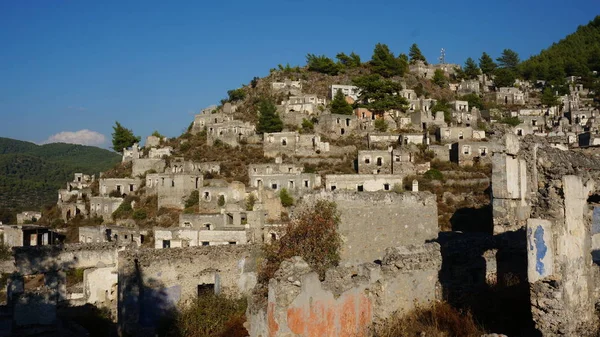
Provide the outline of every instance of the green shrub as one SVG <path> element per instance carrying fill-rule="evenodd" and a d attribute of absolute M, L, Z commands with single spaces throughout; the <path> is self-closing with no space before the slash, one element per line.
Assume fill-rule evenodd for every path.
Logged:
<path fill-rule="evenodd" d="M 383 118 L 379 118 L 375 120 L 374 125 L 375 129 L 378 131 L 383 132 L 387 131 L 388 127 L 387 123 Z"/>
<path fill-rule="evenodd" d="M 294 200 L 287 190 L 288 189 L 282 188 L 279 194 L 281 202 L 284 207 L 289 207 L 293 205 L 294 204 Z"/>
<path fill-rule="evenodd" d="M 122 193 L 116 190 L 114 190 L 109 193 L 109 197 L 122 197 Z"/>
<path fill-rule="evenodd" d="M 132 215 L 133 219 L 138 220 L 144 220 L 147 218 L 147 214 L 146 210 L 142 209 L 136 209 L 133 213 Z"/>
<path fill-rule="evenodd" d="M 338 230 L 340 219 L 336 204 L 326 200 L 318 200 L 312 208 L 304 210 L 298 214 L 294 220 L 281 228 L 280 239 L 263 246 L 264 261 L 259 270 L 258 275 L 259 286 L 256 292 L 266 297 L 266 286 L 283 260 L 296 256 L 302 257 L 319 275 L 323 280 L 326 270 L 338 264 L 340 260 L 339 250 L 342 242 Z"/>
<path fill-rule="evenodd" d="M 82 268 L 77 268 L 75 269 L 71 269 L 66 271 L 66 283 L 67 287 L 69 287 L 77 284 L 83 282 L 84 276 L 84 269 Z"/>
<path fill-rule="evenodd" d="M 499 120 L 499 123 L 501 123 L 509 125 L 514 127 L 522 123 L 522 121 L 516 116 L 514 117 L 505 117 Z"/>
<path fill-rule="evenodd" d="M 185 208 L 189 208 L 199 204 L 199 191 L 197 190 L 193 190 L 188 197 L 185 202 Z"/>
<path fill-rule="evenodd" d="M 254 194 L 249 194 L 247 198 L 246 199 L 246 210 L 248 211 L 252 211 L 257 200 Z"/>
<path fill-rule="evenodd" d="M 444 177 L 443 176 L 442 172 L 436 169 L 431 169 L 426 172 L 425 172 L 424 176 L 426 179 L 433 180 L 443 180 Z"/>

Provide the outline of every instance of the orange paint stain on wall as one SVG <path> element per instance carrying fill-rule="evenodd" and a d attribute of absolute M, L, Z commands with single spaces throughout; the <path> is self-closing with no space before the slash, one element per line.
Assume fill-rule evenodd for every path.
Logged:
<path fill-rule="evenodd" d="M 276 337 L 279 329 L 279 325 L 274 317 L 275 313 L 274 311 L 275 303 L 271 302 L 268 303 L 267 312 L 267 321 L 269 332 L 269 337 Z"/>

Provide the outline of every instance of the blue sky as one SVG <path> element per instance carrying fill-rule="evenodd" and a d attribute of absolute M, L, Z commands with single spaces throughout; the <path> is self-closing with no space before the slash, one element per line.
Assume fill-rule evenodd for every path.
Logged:
<path fill-rule="evenodd" d="M 170 137 L 177 136 L 192 122 L 195 113 L 225 97 L 227 90 L 239 87 L 255 76 L 264 76 L 278 64 L 304 65 L 306 53 L 323 54 L 334 57 L 336 53 L 356 51 L 365 60 L 370 59 L 374 45 L 379 42 L 388 44 L 395 53 L 406 52 L 415 41 L 430 61 L 436 61 L 441 47 L 447 50 L 447 62 L 462 63 L 469 56 L 477 59 L 484 50 L 496 58 L 504 48 L 512 48 L 524 59 L 557 41 L 600 14 L 600 1 L 594 0 L 414 1 L 380 0 L 364 1 L 302 0 L 254 1 L 134 1 L 0 0 L 0 136 L 36 142 L 52 140 L 83 141 L 104 147 L 110 146 L 110 133 L 116 120 L 144 138 L 155 129 Z"/>

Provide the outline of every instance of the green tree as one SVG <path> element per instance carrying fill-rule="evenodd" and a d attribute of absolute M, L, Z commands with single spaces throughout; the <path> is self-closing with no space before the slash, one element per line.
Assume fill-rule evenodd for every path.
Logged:
<path fill-rule="evenodd" d="M 228 101 L 230 102 L 234 102 L 244 100 L 246 96 L 246 93 L 244 89 L 242 88 L 237 88 L 239 89 L 235 89 L 227 91 L 228 95 Z"/>
<path fill-rule="evenodd" d="M 548 86 L 548 87 L 544 88 L 541 99 L 541 103 L 545 106 L 548 107 L 557 106 L 559 103 L 558 98 L 555 94 L 552 88 Z"/>
<path fill-rule="evenodd" d="M 375 46 L 372 58 L 370 62 L 371 68 L 373 72 L 387 78 L 395 76 L 402 76 L 407 70 L 409 66 L 405 63 L 405 59 L 400 57 L 396 58 L 393 53 L 389 50 L 388 46 L 384 44 L 379 43 Z"/>
<path fill-rule="evenodd" d="M 514 72 L 507 68 L 500 68 L 496 69 L 495 74 L 494 83 L 497 88 L 502 87 L 512 87 L 514 84 L 516 77 L 514 73 Z"/>
<path fill-rule="evenodd" d="M 483 74 L 489 77 L 490 76 L 492 75 L 497 67 L 496 63 L 493 60 L 486 52 L 484 52 L 479 60 L 479 66 Z"/>
<path fill-rule="evenodd" d="M 161 139 L 165 137 L 156 130 L 155 129 L 151 135 L 153 136 Z"/>
<path fill-rule="evenodd" d="M 499 56 L 496 60 L 498 63 L 500 68 L 505 68 L 511 70 L 516 73 L 517 72 L 520 61 L 519 54 L 514 51 L 510 49 L 504 49 L 500 57 Z"/>
<path fill-rule="evenodd" d="M 359 77 L 353 79 L 353 83 L 359 88 L 361 93 L 359 97 L 359 102 L 354 104 L 357 107 L 363 107 L 368 109 L 372 112 L 381 116 L 382 117 L 385 112 L 391 110 L 399 110 L 403 112 L 408 109 L 408 101 L 399 94 L 402 89 L 402 84 L 388 79 L 385 79 L 376 74 L 372 74 Z"/>
<path fill-rule="evenodd" d="M 134 135 L 132 130 L 126 128 L 122 126 L 119 122 L 115 122 L 115 126 L 113 126 L 112 141 L 113 146 L 112 147 L 113 150 L 119 153 L 123 153 L 123 149 L 131 147 L 134 143 L 140 143 L 141 137 Z"/>
<path fill-rule="evenodd" d="M 415 64 L 417 61 L 421 61 L 427 64 L 426 58 L 424 56 L 416 43 L 413 43 L 410 48 L 409 52 L 410 62 L 411 64 Z"/>
<path fill-rule="evenodd" d="M 469 57 L 466 61 L 465 63 L 464 72 L 466 78 L 469 79 L 477 79 L 478 75 L 480 74 L 480 70 L 477 66 L 476 62 L 471 58 Z"/>
<path fill-rule="evenodd" d="M 452 122 L 452 115 L 450 110 L 450 106 L 446 100 L 445 101 L 444 99 L 436 101 L 432 108 L 432 112 L 435 113 L 440 111 L 444 112 L 444 118 L 445 122 L 449 124 L 450 123 Z"/>
<path fill-rule="evenodd" d="M 332 114 L 352 115 L 353 113 L 353 109 L 351 105 L 347 102 L 344 95 L 341 90 L 338 90 L 335 95 L 331 103 L 331 105 L 330 109 Z"/>
<path fill-rule="evenodd" d="M 293 205 L 294 204 L 294 200 L 286 188 L 282 188 L 279 193 L 279 195 L 282 206 L 287 207 L 289 207 Z"/>
<path fill-rule="evenodd" d="M 338 60 L 339 64 L 346 68 L 356 68 L 361 66 L 361 61 L 360 56 L 352 52 L 349 56 L 342 52 L 337 54 L 336 57 Z"/>
<path fill-rule="evenodd" d="M 330 75 L 336 75 L 339 71 L 339 65 L 335 63 L 332 59 L 327 57 L 323 55 L 318 56 L 313 54 L 307 54 L 306 58 L 307 62 L 308 70 L 325 74 Z"/>
<path fill-rule="evenodd" d="M 374 127 L 377 131 L 382 132 L 386 132 L 388 128 L 388 125 L 384 118 L 377 118 L 374 122 Z"/>
<path fill-rule="evenodd" d="M 445 87 L 446 86 L 448 82 L 448 78 L 446 76 L 444 71 L 440 69 L 436 69 L 432 80 L 435 84 L 441 87 Z"/>
<path fill-rule="evenodd" d="M 460 98 L 461 100 L 466 101 L 469 103 L 469 107 L 475 107 L 481 110 L 484 107 L 482 98 L 477 94 L 473 93 L 470 94 L 466 95 L 465 95 Z"/>
<path fill-rule="evenodd" d="M 262 98 L 258 105 L 259 114 L 259 118 L 256 129 L 257 133 L 261 134 L 265 133 L 280 132 L 283 128 L 283 123 L 276 110 L 276 107 L 270 99 Z"/>

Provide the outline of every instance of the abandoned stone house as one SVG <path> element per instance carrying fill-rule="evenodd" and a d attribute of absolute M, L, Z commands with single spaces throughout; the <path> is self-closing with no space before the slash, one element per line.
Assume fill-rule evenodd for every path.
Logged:
<path fill-rule="evenodd" d="M 296 131 L 292 132 L 264 133 L 263 150 L 264 156 L 272 158 L 282 155 L 308 157 L 328 153 L 330 149 L 329 142 L 322 142 L 320 136 L 316 134 L 300 134 Z"/>
<path fill-rule="evenodd" d="M 53 231 L 50 227 L 28 224 L 30 225 L 17 224 L 19 225 L 0 225 L 0 244 L 10 248 L 15 247 L 37 246 L 57 244 L 63 240 L 65 236 Z"/>
<path fill-rule="evenodd" d="M 72 189 L 68 183 L 67 189 L 60 189 L 58 192 L 58 198 L 57 205 L 61 212 L 61 217 L 65 222 L 78 215 L 86 217 L 88 216 L 88 211 L 86 205 L 86 201 L 88 197 L 92 194 L 90 188 L 76 189 Z"/>
<path fill-rule="evenodd" d="M 106 226 L 103 225 L 99 226 L 82 226 L 78 228 L 79 234 L 79 243 L 102 243 L 113 242 L 123 246 L 134 242 L 139 248 L 147 239 L 149 234 L 149 230 L 118 226 L 110 225 Z"/>
<path fill-rule="evenodd" d="M 220 162 L 197 162 L 189 160 L 186 160 L 182 157 L 173 157 L 170 162 L 170 166 L 168 170 L 172 173 L 200 174 L 209 173 L 220 173 Z"/>
<path fill-rule="evenodd" d="M 112 218 L 112 213 L 117 210 L 122 203 L 124 199 L 121 197 L 109 197 L 97 196 L 90 198 L 90 216 L 95 217 L 101 217 L 105 220 L 108 220 Z"/>
<path fill-rule="evenodd" d="M 172 227 L 170 228 L 154 227 L 155 249 L 190 247 L 221 245 L 235 245 L 247 243 L 247 234 L 245 228 L 212 230 Z"/>
<path fill-rule="evenodd" d="M 392 191 L 396 185 L 401 187 L 403 183 L 403 175 L 397 174 L 334 174 L 325 176 L 325 189 L 328 191 L 351 191 L 364 192 L 387 191 Z"/>
<path fill-rule="evenodd" d="M 157 148 L 155 147 L 150 148 L 148 155 L 148 158 L 155 159 L 160 159 L 162 158 L 171 156 L 173 149 L 170 146 L 168 147 Z"/>
<path fill-rule="evenodd" d="M 184 209 L 185 199 L 189 196 L 192 191 L 197 190 L 203 186 L 203 175 L 199 174 L 171 173 L 155 173 L 146 175 L 146 194 L 156 194 L 158 197 L 158 208 L 164 207 L 180 209 Z"/>
<path fill-rule="evenodd" d="M 232 116 L 222 113 L 210 113 L 206 114 L 203 113 L 195 115 L 191 130 L 189 131 L 194 135 L 208 129 L 208 126 L 220 124 L 233 120 Z"/>
<path fill-rule="evenodd" d="M 229 183 L 227 181 L 220 179 L 206 179 L 201 187 L 199 187 L 199 203 L 201 211 L 206 211 L 215 212 L 220 210 L 224 207 L 231 205 L 235 205 L 240 202 L 245 200 L 246 194 L 246 188 L 243 183 L 236 181 Z"/>
<path fill-rule="evenodd" d="M 395 149 L 391 147 L 387 150 L 362 150 L 358 152 L 358 157 L 357 161 L 359 174 L 400 174 L 404 175 L 411 174 L 422 173 L 428 170 L 430 166 L 429 163 L 415 164 L 415 154 L 409 150 L 403 149 Z"/>
<path fill-rule="evenodd" d="M 411 114 L 411 122 L 414 127 L 426 130 L 431 126 L 447 126 L 444 116 L 444 111 L 438 111 L 434 113 L 430 111 L 424 112 L 426 111 L 416 111 Z"/>
<path fill-rule="evenodd" d="M 73 181 L 67 183 L 67 189 L 71 190 L 74 189 L 83 189 L 89 187 L 89 185 L 95 181 L 95 175 L 88 175 L 81 173 L 76 173 L 75 172 Z"/>
<path fill-rule="evenodd" d="M 350 97 L 355 101 L 359 100 L 360 95 L 360 91 L 358 87 L 353 85 L 334 84 L 330 86 L 330 98 L 333 99 L 338 91 L 339 89 L 346 97 Z"/>
<path fill-rule="evenodd" d="M 37 211 L 23 211 L 25 212 L 21 212 L 16 215 L 17 223 L 18 224 L 33 223 L 40 219 L 42 215 L 41 212 Z"/>
<path fill-rule="evenodd" d="M 131 194 L 135 194 L 140 186 L 141 180 L 138 178 L 100 178 L 99 183 L 99 192 L 100 196 L 107 197 L 112 193 L 121 197 Z"/>
<path fill-rule="evenodd" d="M 460 140 L 481 140 L 485 138 L 485 131 L 481 130 L 475 130 L 471 127 L 441 127 L 436 131 L 437 140 L 441 142 L 455 141 Z"/>
<path fill-rule="evenodd" d="M 514 133 L 518 136 L 524 136 L 532 134 L 541 134 L 545 133 L 547 125 L 546 124 L 548 119 L 544 116 L 519 116 L 521 123 L 514 127 Z"/>
<path fill-rule="evenodd" d="M 144 144 L 144 147 L 149 148 L 155 147 L 159 147 L 162 141 L 163 142 L 167 140 L 167 138 L 165 137 L 161 138 L 153 135 L 149 135 L 151 136 L 146 137 L 146 140 Z"/>
<path fill-rule="evenodd" d="M 207 127 L 207 144 L 212 146 L 218 140 L 231 146 L 238 146 L 242 142 L 255 135 L 255 125 L 237 120 L 233 120 L 225 122 L 211 125 Z"/>
<path fill-rule="evenodd" d="M 249 179 L 251 187 L 262 189 L 260 188 L 271 189 L 277 191 L 284 188 L 293 193 L 307 192 L 312 190 L 321 186 L 321 179 L 320 175 L 313 173 L 303 173 L 303 167 L 287 164 L 255 164 L 249 166 L 248 171 Z"/>
<path fill-rule="evenodd" d="M 310 115 L 318 113 L 317 107 L 322 106 L 323 108 L 326 104 L 326 99 L 320 98 L 316 95 L 312 94 L 304 94 L 299 96 L 291 96 L 280 104 L 283 108 L 283 113 L 287 114 L 292 113 L 299 113 L 307 115 Z"/>
<path fill-rule="evenodd" d="M 400 145 L 408 145 L 412 144 L 419 145 L 423 145 L 423 144 L 427 145 L 430 143 L 428 135 L 423 133 L 404 133 L 400 135 Z"/>
<path fill-rule="evenodd" d="M 468 101 L 464 101 L 457 100 L 449 102 L 451 109 L 457 112 L 469 112 L 469 106 Z"/>
<path fill-rule="evenodd" d="M 511 87 L 500 87 L 494 94 L 496 103 L 500 104 L 521 105 L 525 104 L 525 94 L 517 88 Z"/>
<path fill-rule="evenodd" d="M 132 176 L 137 177 L 145 175 L 149 171 L 159 172 L 163 172 L 166 166 L 166 161 L 161 158 L 154 159 L 148 158 L 141 158 L 139 159 L 132 160 Z"/>
<path fill-rule="evenodd" d="M 491 155 L 493 151 L 497 151 L 501 149 L 502 145 L 495 142 L 471 141 L 464 140 L 452 143 L 450 151 L 450 161 L 451 161 L 460 165 L 472 165 L 476 163 L 485 164 L 491 162 Z"/>
<path fill-rule="evenodd" d="M 434 155 L 435 159 L 444 162 L 450 161 L 450 153 L 452 148 L 452 144 L 450 142 L 449 144 L 441 145 L 429 145 L 428 147 L 428 151 L 430 151 L 434 153 Z"/>
<path fill-rule="evenodd" d="M 271 85 L 272 90 L 277 91 L 286 91 L 294 95 L 296 94 L 300 94 L 302 90 L 302 85 L 301 81 L 294 81 L 287 79 L 285 81 L 281 82 L 272 82 Z"/>
<path fill-rule="evenodd" d="M 463 80 L 459 85 L 457 91 L 457 93 L 462 95 L 474 93 L 478 95 L 481 91 L 480 85 L 481 85 L 479 80 Z"/>
<path fill-rule="evenodd" d="M 139 144 L 138 143 L 134 143 L 130 148 L 124 148 L 122 154 L 122 162 L 128 162 L 136 159 L 140 159 L 142 155 L 142 153 L 140 150 Z"/>
<path fill-rule="evenodd" d="M 337 138 L 349 135 L 353 133 L 359 129 L 359 123 L 357 117 L 354 115 L 326 114 L 322 114 L 319 119 L 319 123 L 315 125 L 315 129 L 320 133 L 329 137 L 333 138 Z"/>
<path fill-rule="evenodd" d="M 452 118 L 456 121 L 457 125 L 469 127 L 472 126 L 476 126 L 478 122 L 480 119 L 480 115 L 479 111 L 475 108 L 474 108 L 470 111 L 453 111 L 452 114 Z"/>

